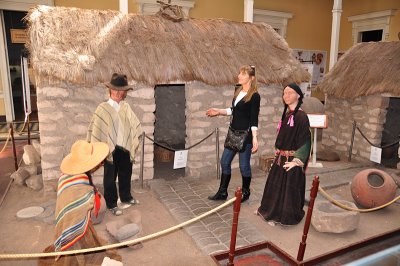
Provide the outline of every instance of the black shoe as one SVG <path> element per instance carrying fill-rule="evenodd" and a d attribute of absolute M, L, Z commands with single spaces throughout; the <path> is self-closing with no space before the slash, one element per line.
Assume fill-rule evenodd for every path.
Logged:
<path fill-rule="evenodd" d="M 242 199 L 241 201 L 242 203 L 248 200 L 250 196 L 250 191 L 251 175 L 250 177 L 246 177 L 242 176 Z"/>
<path fill-rule="evenodd" d="M 218 200 L 226 200 L 228 196 L 227 190 L 225 189 L 219 189 L 217 193 L 213 196 L 209 196 L 208 199 L 211 200 L 217 201 Z"/>
<path fill-rule="evenodd" d="M 228 188 L 231 177 L 231 175 L 228 175 L 223 173 L 221 174 L 221 178 L 220 185 L 218 191 L 215 195 L 211 196 L 208 197 L 209 200 L 226 200 L 228 196 L 227 189 Z"/>
<path fill-rule="evenodd" d="M 251 192 L 250 194 L 250 190 L 248 190 L 244 188 L 243 187 L 242 194 L 242 199 L 241 201 L 242 203 L 248 200 L 250 196 Z"/>

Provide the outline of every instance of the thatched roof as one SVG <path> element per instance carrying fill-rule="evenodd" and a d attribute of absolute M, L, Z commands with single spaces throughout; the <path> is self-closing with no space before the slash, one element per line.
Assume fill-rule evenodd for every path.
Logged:
<path fill-rule="evenodd" d="M 127 74 L 129 79 L 139 83 L 151 85 L 179 82 L 188 82 L 196 80 L 212 85 L 234 84 L 237 80 L 238 69 L 244 64 L 255 64 L 259 82 L 269 84 L 308 80 L 309 76 L 293 56 L 286 42 L 269 25 L 235 22 L 222 19 L 186 19 L 177 23 L 157 15 L 151 16 L 132 14 L 124 15 L 116 11 L 105 11 L 58 7 L 39 6 L 29 11 L 27 16 L 30 43 L 28 45 L 34 70 L 39 79 L 62 80 L 74 83 L 96 84 L 109 80 L 112 72 L 122 72 Z"/>
<path fill-rule="evenodd" d="M 332 69 L 323 79 L 316 89 L 321 89 L 329 95 L 344 99 L 353 99 L 362 96 L 377 94 L 388 94 L 394 96 L 400 96 L 400 41 L 394 42 L 379 42 L 361 43 L 354 46 L 344 54 Z"/>

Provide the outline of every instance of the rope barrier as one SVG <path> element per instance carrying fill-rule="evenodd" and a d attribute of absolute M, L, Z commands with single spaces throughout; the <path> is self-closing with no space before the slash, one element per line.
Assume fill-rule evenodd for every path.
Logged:
<path fill-rule="evenodd" d="M 136 244 L 150 239 L 158 237 L 176 230 L 180 228 L 193 223 L 219 210 L 224 208 L 232 203 L 236 200 L 236 196 L 215 208 L 192 219 L 182 223 L 169 228 L 147 236 L 136 239 L 114 244 L 111 244 L 103 246 L 91 248 L 76 250 L 65 251 L 46 253 L 40 253 L 18 254 L 0 254 L 0 259 L 32 258 L 47 257 L 59 256 L 76 254 L 80 254 L 84 253 L 102 251 L 108 249 L 118 248 L 123 246 Z"/>
<path fill-rule="evenodd" d="M 182 149 L 174 149 L 170 147 L 164 145 L 157 142 L 153 139 L 145 135 L 145 137 L 157 145 L 165 149 L 172 151 L 177 151 Z M 215 131 L 212 132 L 204 138 L 198 142 L 192 145 L 187 148 L 184 149 L 187 150 L 188 150 L 202 143 L 203 142 L 215 133 Z"/>
<path fill-rule="evenodd" d="M 9 141 L 11 137 L 11 129 L 9 129 L 8 135 L 5 143 L 2 149 L 1 148 L 0 154 L 4 151 L 7 146 Z"/>
<path fill-rule="evenodd" d="M 400 139 L 392 143 L 382 146 L 375 145 L 371 143 L 371 142 L 365 135 L 357 125 L 356 128 L 360 133 L 365 140 L 372 146 L 379 148 L 382 148 L 383 149 L 394 145 L 400 142 Z"/>
<path fill-rule="evenodd" d="M 364 212 L 369 212 L 381 209 L 395 202 L 400 199 L 400 196 L 399 196 L 395 198 L 391 201 L 387 203 L 377 207 L 366 209 L 362 209 L 350 207 L 344 204 L 343 204 L 336 200 L 331 196 L 321 187 L 319 187 L 319 191 L 330 201 L 337 206 L 341 208 L 349 211 Z"/>

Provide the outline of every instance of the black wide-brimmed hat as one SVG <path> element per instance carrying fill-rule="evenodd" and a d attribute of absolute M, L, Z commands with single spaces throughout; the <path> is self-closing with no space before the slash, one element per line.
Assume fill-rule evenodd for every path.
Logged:
<path fill-rule="evenodd" d="M 123 91 L 128 90 L 132 90 L 132 87 L 128 85 L 127 76 L 123 74 L 114 73 L 112 76 L 111 80 L 110 82 L 106 82 L 105 85 L 109 88 L 115 90 L 119 90 Z"/>

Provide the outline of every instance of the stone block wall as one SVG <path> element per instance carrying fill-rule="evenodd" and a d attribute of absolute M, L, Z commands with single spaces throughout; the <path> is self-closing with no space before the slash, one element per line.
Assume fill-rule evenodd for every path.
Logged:
<path fill-rule="evenodd" d="M 325 110 L 328 118 L 328 128 L 323 131 L 322 145 L 339 153 L 341 157 L 348 157 L 348 153 L 351 142 L 351 138 L 353 125 L 353 121 L 356 121 L 357 125 L 365 135 L 374 145 L 381 145 L 382 132 L 386 117 L 387 109 L 389 102 L 389 98 L 377 95 L 367 96 L 359 97 L 354 100 L 345 100 L 329 97 L 327 101 Z M 352 158 L 370 159 L 370 145 L 356 129 L 352 152 Z"/>
<path fill-rule="evenodd" d="M 230 106 L 234 91 L 234 86 L 213 87 L 199 82 L 194 82 L 186 85 L 186 128 L 187 132 L 186 141 L 186 148 L 200 141 L 217 128 L 219 129 L 219 135 L 220 157 L 224 148 L 224 143 L 231 117 L 221 116 L 209 118 L 205 114 L 207 109 L 212 107 L 219 108 L 226 108 Z M 281 97 L 282 91 L 281 87 L 271 86 L 260 86 L 259 91 L 261 97 L 259 121 L 259 151 L 252 155 L 251 162 L 252 167 L 258 166 L 259 156 L 266 154 L 273 154 L 274 146 L 276 135 L 276 126 L 279 121 L 283 109 Z M 196 177 L 209 176 L 215 177 L 216 173 L 216 136 L 215 134 L 199 145 L 189 150 L 186 171 L 186 176 Z M 236 155 L 232 165 L 233 170 L 239 168 L 238 159 Z"/>
<path fill-rule="evenodd" d="M 54 190 L 54 185 L 61 173 L 59 167 L 63 158 L 70 152 L 70 148 L 77 139 L 86 139 L 87 129 L 93 114 L 98 104 L 108 99 L 108 89 L 103 85 L 91 87 L 86 87 L 64 83 L 55 84 L 38 84 L 37 88 L 41 143 L 42 147 L 41 151 L 43 178 L 45 190 Z M 209 107 L 225 108 L 230 106 L 234 90 L 234 86 L 215 87 L 199 82 L 185 83 L 186 107 L 186 147 L 193 145 L 204 138 L 218 127 L 219 131 L 220 157 L 222 154 L 223 146 L 229 123 L 229 117 L 219 117 L 209 118 L 204 114 Z M 283 108 L 281 98 L 282 88 L 275 86 L 264 86 L 259 87 L 259 92 L 261 96 L 261 103 L 259 121 L 259 151 L 252 155 L 251 163 L 253 167 L 258 167 L 259 155 L 272 155 L 276 136 L 276 126 L 281 116 Z M 188 160 L 186 170 L 186 177 L 216 176 L 216 150 L 215 145 L 216 137 L 214 133 L 210 138 L 199 145 L 189 150 Z M 154 139 L 155 105 L 154 88 L 135 84 L 135 89 L 129 92 L 126 99 L 141 122 L 146 135 Z M 146 138 L 144 153 L 144 179 L 154 179 L 154 144 Z M 132 180 L 139 179 L 141 146 L 139 147 L 133 167 L 133 173 Z M 100 168 L 94 175 L 94 183 L 102 184 L 103 168 Z M 232 165 L 234 169 L 239 167 L 237 156 Z"/>

